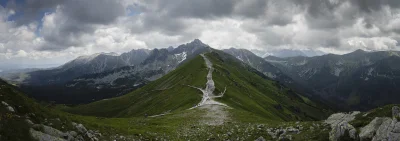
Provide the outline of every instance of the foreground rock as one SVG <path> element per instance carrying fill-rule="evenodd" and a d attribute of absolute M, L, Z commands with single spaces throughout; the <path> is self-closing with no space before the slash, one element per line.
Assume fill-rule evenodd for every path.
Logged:
<path fill-rule="evenodd" d="M 375 135 L 376 132 L 382 124 L 382 123 L 386 121 L 391 120 L 390 118 L 385 118 L 377 117 L 366 126 L 362 128 L 361 128 L 359 136 L 361 141 L 367 141 L 372 140 L 372 139 Z"/>
<path fill-rule="evenodd" d="M 58 137 L 52 136 L 48 134 L 42 133 L 44 132 L 37 131 L 31 128 L 30 131 L 30 133 L 33 139 L 40 141 L 68 141 L 64 139 Z"/>
<path fill-rule="evenodd" d="M 71 131 L 63 132 L 57 129 L 53 128 L 52 127 L 40 124 L 33 124 L 29 132 L 32 138 L 39 141 L 97 141 L 100 139 L 96 138 L 102 135 L 98 132 L 94 132 L 90 130 L 88 130 L 81 124 L 72 123 L 75 128 L 77 129 L 78 133 L 74 131 Z M 28 121 L 26 122 L 30 122 L 32 121 Z"/>
<path fill-rule="evenodd" d="M 14 108 L 12 107 L 7 103 L 3 101 L 1 102 L 5 107 L 6 105 L 7 110 L 11 112 L 15 112 Z"/>
<path fill-rule="evenodd" d="M 396 121 L 398 120 L 396 118 L 392 119 L 389 119 L 384 121 L 380 126 L 376 132 L 376 134 L 373 138 L 372 141 L 399 141 L 400 139 L 400 131 L 399 133 L 400 127 L 400 123 Z"/>
<path fill-rule="evenodd" d="M 330 135 L 329 140 L 334 141 L 338 141 L 343 138 L 347 138 L 347 135 L 351 140 L 370 141 L 400 141 L 400 122 L 397 121 L 400 116 L 400 108 L 395 105 L 392 109 L 392 118 L 386 117 L 376 117 L 367 125 L 359 129 L 359 134 L 357 134 L 356 129 L 348 123 L 355 119 L 355 116 L 360 112 L 354 112 L 349 114 L 341 113 L 333 114 L 324 122 L 330 125 L 332 129 L 329 135 Z"/>
<path fill-rule="evenodd" d="M 351 137 L 349 138 L 356 140 L 357 138 L 356 134 L 356 130 L 353 126 L 348 123 L 353 120 L 354 120 L 356 115 L 360 113 L 360 112 L 356 111 L 358 112 L 347 113 L 349 114 L 343 113 L 337 113 L 330 116 L 325 122 L 326 123 L 330 125 L 332 129 L 329 134 L 329 139 L 332 141 L 337 141 L 346 134 L 347 134 Z"/>

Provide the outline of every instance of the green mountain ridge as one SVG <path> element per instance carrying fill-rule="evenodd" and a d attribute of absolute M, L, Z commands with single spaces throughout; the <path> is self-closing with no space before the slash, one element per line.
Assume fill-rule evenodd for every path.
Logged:
<path fill-rule="evenodd" d="M 0 140 L 20 141 L 65 140 L 108 140 L 112 141 L 117 140 L 228 140 L 253 140 L 262 138 L 270 140 L 279 137 L 287 137 L 282 135 L 278 135 L 278 127 L 298 131 L 291 126 L 295 125 L 304 130 L 303 135 L 297 134 L 301 132 L 287 133 L 288 137 L 298 140 L 326 138 L 327 134 L 324 129 L 316 132 L 305 131 L 316 124 L 322 124 L 319 122 L 306 122 L 302 123 L 271 121 L 248 112 L 231 109 L 226 109 L 230 114 L 227 122 L 221 125 L 208 125 L 207 122 L 213 118 L 203 114 L 205 109 L 201 109 L 185 110 L 184 112 L 168 114 L 160 116 L 121 118 L 104 118 L 74 115 L 62 112 L 57 108 L 50 105 L 42 105 L 25 96 L 15 87 L 10 85 L 5 82 L 0 80 Z M 326 126 L 320 126 L 321 129 Z"/>
<path fill-rule="evenodd" d="M 121 97 L 113 98 L 71 108 L 60 105 L 40 104 L 22 94 L 18 88 L 0 80 L 0 140 L 30 141 L 46 139 L 51 140 L 69 140 L 68 138 L 87 140 L 257 140 L 292 140 L 296 141 L 309 140 L 328 140 L 338 133 L 337 126 L 344 130 L 343 134 L 337 134 L 339 139 L 356 140 L 349 137 L 351 126 L 356 130 L 356 138 L 365 138 L 363 128 L 368 127 L 377 118 L 387 121 L 396 121 L 388 118 L 399 113 L 395 105 L 389 105 L 349 116 L 349 113 L 338 113 L 323 121 L 331 111 L 323 105 L 309 99 L 277 82 L 272 80 L 260 72 L 232 56 L 221 51 L 211 49 L 203 55 L 212 63 L 212 76 L 215 86 L 214 94 L 223 93 L 222 97 L 216 97 L 212 99 L 228 106 L 206 105 L 192 108 L 202 100 L 202 92 L 195 88 L 205 88 L 208 81 L 206 77 L 210 70 L 202 56 L 196 56 L 165 76 L 141 88 Z M 335 122 L 343 118 L 334 118 L 342 115 L 350 117 L 348 122 Z M 393 129 L 390 135 L 397 135 Z M 59 109 L 66 111 L 77 114 L 65 113 Z M 87 117 L 75 114 L 92 115 Z M 396 62 L 397 58 L 388 58 Z M 82 133 L 82 126 L 87 128 Z M 332 121 L 339 124 L 333 126 Z M 373 128 L 377 133 L 381 130 Z M 382 129 L 387 124 L 381 124 Z M 377 138 L 386 136 L 376 135 Z M 77 135 L 73 136 L 74 131 Z"/>
<path fill-rule="evenodd" d="M 285 121 L 294 120 L 304 120 L 321 119 L 327 116 L 329 110 L 309 100 L 277 82 L 273 81 L 261 73 L 230 55 L 217 50 L 213 50 L 205 54 L 212 63 L 214 68 L 213 77 L 215 84 L 215 93 L 221 93 L 226 89 L 224 97 L 214 99 L 223 103 L 236 110 L 246 111 L 271 120 L 281 120 Z M 103 100 L 85 105 L 78 106 L 65 110 L 72 113 L 95 116 L 112 117 L 131 117 L 149 115 L 157 115 L 167 113 L 184 111 L 196 105 L 201 99 L 201 91 L 188 86 L 193 86 L 201 88 L 206 84 L 207 69 L 202 56 L 197 56 L 163 77 L 141 88 L 123 96 L 115 98 Z"/>

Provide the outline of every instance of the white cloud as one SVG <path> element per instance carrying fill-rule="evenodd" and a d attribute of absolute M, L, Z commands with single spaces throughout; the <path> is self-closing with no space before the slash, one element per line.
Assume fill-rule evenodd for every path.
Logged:
<path fill-rule="evenodd" d="M 0 62 L 17 63 L 23 62 L 52 63 L 60 64 L 81 55 L 87 55 L 100 52 L 113 52 L 120 53 L 139 48 L 164 48 L 170 46 L 177 46 L 197 38 L 201 39 L 205 43 L 219 49 L 232 47 L 249 49 L 270 50 L 288 49 L 317 50 L 329 53 L 347 53 L 356 49 L 375 50 L 399 50 L 397 45 L 400 40 L 400 11 L 396 6 L 383 5 L 371 11 L 367 12 L 359 6 L 355 6 L 356 2 L 348 0 L 335 0 L 310 2 L 292 0 L 268 1 L 251 0 L 247 1 L 224 1 L 220 3 L 210 0 L 191 2 L 187 2 L 185 7 L 175 5 L 177 1 L 168 1 L 169 5 L 162 5 L 167 2 L 156 0 L 140 1 L 120 0 L 113 3 L 106 1 L 101 1 L 100 5 L 84 10 L 82 14 L 69 10 L 74 10 L 69 3 L 52 3 L 54 11 L 45 14 L 40 21 L 30 21 L 21 25 L 14 21 L 7 21 L 8 17 L 18 12 L 14 9 L 8 9 L 0 6 Z M 108 9 L 97 9 L 105 6 L 101 4 L 110 4 L 114 5 Z M 212 4 L 224 4 L 219 7 L 208 7 Z M 98 1 L 85 1 L 88 5 Z M 101 10 L 110 11 L 111 15 L 106 12 L 95 12 Z M 208 6 L 202 10 L 200 6 Z M 130 15 L 131 10 L 136 13 Z"/>
<path fill-rule="evenodd" d="M 347 42 L 348 46 L 352 47 L 352 49 L 356 48 L 360 49 L 376 51 L 389 50 L 393 50 L 397 48 L 397 46 L 396 46 L 398 42 L 395 40 L 388 37 L 376 37 L 368 38 L 356 37 L 352 37 L 354 38 L 349 38 Z"/>

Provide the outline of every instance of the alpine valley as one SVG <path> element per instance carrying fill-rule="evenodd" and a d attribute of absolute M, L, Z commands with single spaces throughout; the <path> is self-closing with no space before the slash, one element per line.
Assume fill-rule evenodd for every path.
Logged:
<path fill-rule="evenodd" d="M 195 38 L 194 41 L 174 47 L 150 50 L 146 49 L 136 49 L 122 54 L 102 53 L 79 57 L 56 68 L 42 69 L 30 69 L 2 72 L 0 83 L 0 140 L 11 141 L 46 141 L 151 140 L 254 140 L 260 141 L 273 140 L 293 140 L 297 141 L 312 140 L 322 141 L 327 140 L 335 141 L 344 140 L 372 140 L 377 141 L 400 140 L 400 106 L 395 104 L 400 102 L 400 97 L 396 95 L 400 89 L 397 85 L 400 81 L 400 52 L 390 51 L 367 52 L 360 50 L 344 55 L 329 54 L 311 57 L 301 56 L 292 56 L 292 51 L 289 56 L 279 57 L 273 56 L 261 57 L 248 50 L 231 48 L 223 50 L 217 50 Z"/>

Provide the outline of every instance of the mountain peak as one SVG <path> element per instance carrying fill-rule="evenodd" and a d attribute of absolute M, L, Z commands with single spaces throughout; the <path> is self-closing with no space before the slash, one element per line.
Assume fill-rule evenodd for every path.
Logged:
<path fill-rule="evenodd" d="M 194 39 L 191 43 L 198 44 L 205 44 L 203 42 L 198 39 Z"/>
<path fill-rule="evenodd" d="M 367 52 L 361 49 L 358 49 L 353 52 L 351 53 L 365 53 Z"/>

